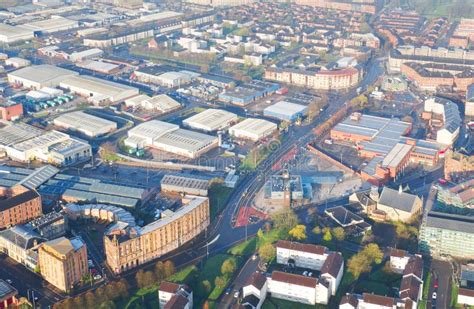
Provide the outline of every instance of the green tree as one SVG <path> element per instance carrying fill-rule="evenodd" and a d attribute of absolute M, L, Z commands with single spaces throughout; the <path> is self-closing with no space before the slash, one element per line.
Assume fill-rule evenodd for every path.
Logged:
<path fill-rule="evenodd" d="M 166 279 L 175 273 L 175 267 L 173 262 L 168 260 L 164 262 L 164 273 Z"/>
<path fill-rule="evenodd" d="M 348 271 L 352 274 L 355 279 L 358 279 L 361 274 L 365 272 L 369 272 L 371 264 L 369 260 L 366 259 L 364 255 L 356 254 L 349 259 L 348 264 Z"/>
<path fill-rule="evenodd" d="M 288 233 L 293 239 L 299 240 L 303 240 L 307 238 L 306 231 L 306 227 L 303 225 L 296 225 L 295 227 L 291 229 Z"/>
<path fill-rule="evenodd" d="M 276 250 L 274 246 L 272 244 L 268 243 L 266 244 L 265 244 L 258 249 L 258 252 L 260 257 L 263 262 L 269 262 L 275 258 L 276 254 Z"/>
<path fill-rule="evenodd" d="M 223 263 L 221 267 L 221 274 L 229 276 L 230 275 L 236 271 L 237 266 L 233 258 L 227 258 Z"/>
<path fill-rule="evenodd" d="M 331 232 L 329 228 L 325 228 L 324 230 L 323 228 L 323 240 L 326 242 L 331 242 L 332 240 L 332 236 Z"/>
<path fill-rule="evenodd" d="M 286 208 L 281 210 L 274 213 L 271 217 L 272 221 L 273 219 L 274 227 L 277 229 L 282 229 L 288 231 L 294 227 L 298 224 L 298 218 L 292 209 L 288 208 Z"/>
<path fill-rule="evenodd" d="M 379 264 L 382 262 L 384 254 L 377 244 L 373 243 L 371 243 L 364 247 L 364 248 L 362 252 L 367 258 L 371 260 L 377 264 Z"/>
<path fill-rule="evenodd" d="M 201 283 L 201 287 L 204 293 L 202 293 L 208 295 L 211 291 L 212 290 L 212 286 L 210 282 L 208 281 L 210 280 L 203 280 Z"/>
<path fill-rule="evenodd" d="M 218 276 L 216 277 L 214 282 L 216 287 L 222 288 L 224 287 L 226 282 L 224 278 L 222 276 Z"/>
<path fill-rule="evenodd" d="M 315 235 L 317 235 L 321 234 L 321 228 L 319 226 L 315 226 L 312 231 Z"/>
<path fill-rule="evenodd" d="M 116 309 L 116 306 L 114 302 L 109 300 L 110 301 L 103 302 L 99 307 L 99 309 Z"/>
<path fill-rule="evenodd" d="M 383 253 L 380 249 L 378 245 L 374 243 L 371 243 L 366 246 L 358 253 L 350 258 L 348 262 L 348 270 L 356 279 L 363 273 L 370 271 L 372 265 L 381 263 L 383 258 Z"/>
<path fill-rule="evenodd" d="M 342 227 L 337 227 L 332 230 L 332 236 L 338 241 L 342 241 L 344 240 L 346 236 L 345 231 Z"/>

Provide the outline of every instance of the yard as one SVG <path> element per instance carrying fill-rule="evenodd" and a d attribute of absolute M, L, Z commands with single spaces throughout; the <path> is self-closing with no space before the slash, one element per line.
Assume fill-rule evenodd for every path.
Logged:
<path fill-rule="evenodd" d="M 362 277 L 358 281 L 355 287 L 354 292 L 361 294 L 364 293 L 373 293 L 379 295 L 385 295 L 394 297 L 398 296 L 397 294 L 397 290 L 400 286 L 402 276 L 391 271 L 388 265 L 381 267 L 374 267 L 373 271 L 367 276 Z"/>

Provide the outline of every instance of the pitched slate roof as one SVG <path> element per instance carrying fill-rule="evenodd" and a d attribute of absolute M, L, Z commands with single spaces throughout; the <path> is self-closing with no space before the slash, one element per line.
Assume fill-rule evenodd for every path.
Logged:
<path fill-rule="evenodd" d="M 379 200 L 379 204 L 380 204 L 407 212 L 412 212 L 414 205 L 419 198 L 415 195 L 408 193 L 404 192 L 400 192 L 400 190 L 395 190 L 384 186 Z"/>

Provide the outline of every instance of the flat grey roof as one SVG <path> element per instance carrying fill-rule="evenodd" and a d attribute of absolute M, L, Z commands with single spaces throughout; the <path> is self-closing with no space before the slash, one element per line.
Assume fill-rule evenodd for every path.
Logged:
<path fill-rule="evenodd" d="M 46 64 L 36 65 L 22 68 L 13 72 L 9 73 L 9 75 L 20 78 L 39 83 L 45 83 L 51 80 L 61 78 L 65 79 L 69 77 L 79 75 L 77 72 Z"/>

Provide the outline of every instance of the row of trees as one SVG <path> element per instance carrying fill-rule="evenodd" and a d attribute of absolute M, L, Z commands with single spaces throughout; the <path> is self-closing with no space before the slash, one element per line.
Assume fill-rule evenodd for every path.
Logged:
<path fill-rule="evenodd" d="M 140 270 L 136 273 L 135 278 L 138 287 L 141 288 L 150 286 L 165 279 L 169 277 L 175 273 L 175 267 L 172 261 L 166 261 L 164 262 L 160 261 L 155 264 L 154 271 L 150 270 L 148 271 Z"/>
<path fill-rule="evenodd" d="M 221 275 L 216 277 L 214 281 L 216 287 L 221 288 L 223 288 L 226 284 L 232 275 L 237 269 L 237 265 L 236 262 L 234 258 L 230 257 L 230 258 L 226 259 L 221 266 Z"/>
<path fill-rule="evenodd" d="M 130 284 L 124 279 L 120 279 L 122 280 L 110 282 L 106 285 L 99 287 L 93 291 L 88 291 L 87 293 L 68 298 L 61 302 L 54 305 L 53 309 L 65 309 L 88 308 L 113 309 L 116 308 L 115 301 L 125 299 L 129 297 L 129 292 Z"/>

